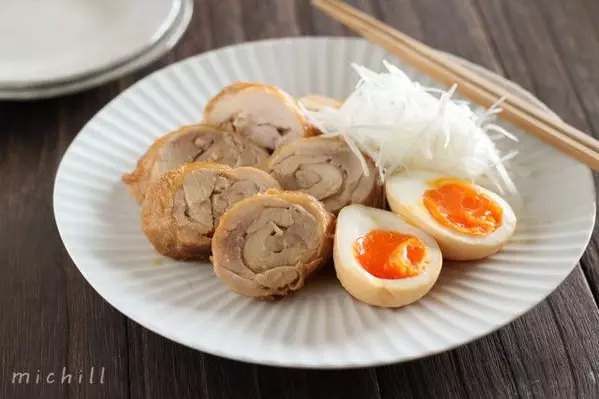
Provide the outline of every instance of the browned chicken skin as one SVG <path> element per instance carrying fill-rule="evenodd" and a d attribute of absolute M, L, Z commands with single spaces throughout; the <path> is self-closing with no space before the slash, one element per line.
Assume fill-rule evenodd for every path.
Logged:
<path fill-rule="evenodd" d="M 278 183 L 264 171 L 251 167 L 232 168 L 224 165 L 197 162 L 184 165 L 165 173 L 149 187 L 141 211 L 143 231 L 160 254 L 177 259 L 189 259 L 204 255 L 210 247 L 212 234 L 222 215 L 237 202 L 258 193 L 279 187 Z"/>
<path fill-rule="evenodd" d="M 284 144 L 300 138 L 316 135 L 317 131 L 310 125 L 298 106 L 296 100 L 277 87 L 258 83 L 246 82 L 238 82 L 226 87 L 208 102 L 204 112 L 204 123 L 222 127 L 244 135 L 263 147 L 272 150 Z"/>
<path fill-rule="evenodd" d="M 157 139 L 154 143 L 140 159 L 134 171 L 123 175 L 122 180 L 138 203 L 142 202 L 149 185 L 164 173 L 186 163 L 198 161 L 218 163 L 234 167 L 243 166 L 255 166 L 268 157 L 268 152 L 243 136 L 217 128 L 205 125 L 192 125 L 183 127 Z"/>
<path fill-rule="evenodd" d="M 381 202 L 381 188 L 378 181 L 378 176 L 374 163 L 366 157 L 369 173 L 368 177 L 364 174 L 360 161 L 343 138 L 319 136 L 295 141 L 281 147 L 268 158 L 262 166 L 265 170 L 279 182 L 284 190 L 296 190 L 308 193 L 323 202 L 327 210 L 335 214 L 339 212 L 344 206 L 354 203 L 373 206 Z"/>
<path fill-rule="evenodd" d="M 330 257 L 334 230 L 334 219 L 316 199 L 304 193 L 269 190 L 267 193 L 253 196 L 239 202 L 223 215 L 215 231 L 212 246 L 214 269 L 216 274 L 234 291 L 245 296 L 264 299 L 272 299 L 284 296 L 303 287 L 305 279 Z"/>

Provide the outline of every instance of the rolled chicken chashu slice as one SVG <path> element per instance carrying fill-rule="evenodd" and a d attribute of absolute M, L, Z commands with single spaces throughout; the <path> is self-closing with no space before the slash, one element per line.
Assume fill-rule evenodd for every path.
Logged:
<path fill-rule="evenodd" d="M 243 136 L 217 128 L 206 125 L 190 125 L 181 128 L 157 139 L 144 155 L 140 158 L 134 171 L 123 175 L 122 180 L 138 203 L 142 202 L 149 185 L 164 173 L 186 163 L 197 161 L 219 163 L 233 167 L 246 166 L 255 166 L 268 157 L 268 152 L 264 149 Z"/>
<path fill-rule="evenodd" d="M 269 189 L 279 188 L 278 183 L 264 171 L 251 167 L 232 168 L 226 165 L 197 162 L 184 165 L 167 172 L 149 187 L 141 212 L 143 231 L 160 254 L 177 259 L 189 259 L 206 255 L 211 243 L 213 232 L 221 216 L 238 201 Z"/>
<path fill-rule="evenodd" d="M 281 145 L 303 137 L 316 135 L 318 131 L 309 122 L 300 109 L 295 99 L 277 87 L 253 82 L 237 82 L 225 88 L 209 101 L 204 111 L 204 123 L 210 124 L 245 135 L 255 142 L 264 147 L 273 150 Z"/>
<path fill-rule="evenodd" d="M 365 156 L 369 176 L 365 175 L 362 165 L 359 159 L 342 137 L 328 137 L 320 136 L 295 141 L 279 148 L 260 167 L 265 170 L 279 182 L 284 190 L 297 190 L 308 193 L 323 202 L 327 210 L 335 214 L 339 212 L 344 206 L 354 203 L 372 206 L 379 205 L 382 200 L 382 188 L 378 180 L 378 175 L 373 161 Z"/>
<path fill-rule="evenodd" d="M 239 202 L 223 215 L 215 231 L 212 246 L 214 269 L 216 274 L 235 292 L 252 298 L 273 299 L 284 296 L 303 287 L 305 279 L 330 258 L 334 231 L 334 218 L 317 199 L 304 193 L 270 190 L 263 194 L 253 196 Z"/>

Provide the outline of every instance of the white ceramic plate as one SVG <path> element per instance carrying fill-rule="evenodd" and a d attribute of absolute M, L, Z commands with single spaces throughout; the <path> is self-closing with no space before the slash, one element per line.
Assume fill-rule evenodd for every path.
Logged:
<path fill-rule="evenodd" d="M 341 368 L 378 365 L 408 360 L 444 351 L 490 333 L 532 308 L 554 290 L 572 270 L 588 243 L 595 219 L 595 192 L 589 169 L 508 125 L 521 140 L 519 163 L 530 175 L 515 179 L 525 201 L 515 238 L 496 256 L 474 264 L 446 264 L 434 289 L 419 302 L 398 310 L 376 309 L 356 301 L 342 289 L 334 276 L 314 278 L 297 294 L 274 303 L 248 299 L 232 293 L 215 277 L 210 264 L 178 263 L 158 256 L 141 232 L 137 207 L 119 182 L 121 174 L 132 169 L 138 158 L 155 138 L 179 126 L 199 121 L 206 101 L 222 87 L 236 80 L 255 80 L 275 84 L 297 96 L 313 93 L 342 98 L 350 92 L 357 79 L 349 65 L 353 61 L 379 71 L 384 57 L 405 68 L 412 77 L 430 86 L 433 82 L 389 56 L 384 51 L 360 39 L 332 38 L 297 38 L 243 44 L 206 53 L 169 66 L 131 87 L 99 112 L 82 130 L 66 153 L 57 173 L 54 195 L 55 217 L 62 239 L 73 260 L 90 284 L 112 305 L 138 323 L 174 341 L 213 354 L 244 361 L 280 366 L 322 368 Z M 466 64 L 541 107 L 531 95 L 482 69 Z"/>
<path fill-rule="evenodd" d="M 107 68 L 147 49 L 162 37 L 175 20 L 181 6 L 182 0 L 107 0 L 97 1 L 63 0 L 42 1 L 36 0 L 0 1 L 0 86 L 44 84 L 48 82 L 69 80 L 90 72 Z"/>
<path fill-rule="evenodd" d="M 159 5 L 171 4 L 171 8 L 166 10 L 167 14 L 162 15 L 167 19 L 155 35 L 147 37 L 148 41 L 147 46 L 138 41 L 138 47 L 124 47 L 105 45 L 114 50 L 111 58 L 94 64 L 89 59 L 85 62 L 86 67 L 75 60 L 62 72 L 52 75 L 51 69 L 44 69 L 38 78 L 26 80 L 16 79 L 14 64 L 4 57 L 4 64 L 0 59 L 0 100 L 27 100 L 53 97 L 92 88 L 137 70 L 153 62 L 172 49 L 186 31 L 193 13 L 193 0 L 158 0 Z M 44 55 L 31 52 L 30 57 L 40 58 Z M 38 60 L 28 65 L 45 65 Z M 70 60 L 59 58 L 64 64 Z M 22 63 L 27 63 L 26 59 L 16 60 Z M 108 40 L 108 38 L 97 38 L 96 40 Z M 2 53 L 2 43 L 0 43 L 0 56 Z M 23 73 L 34 73 L 25 69 Z M 10 48 L 3 51 L 8 53 Z"/>

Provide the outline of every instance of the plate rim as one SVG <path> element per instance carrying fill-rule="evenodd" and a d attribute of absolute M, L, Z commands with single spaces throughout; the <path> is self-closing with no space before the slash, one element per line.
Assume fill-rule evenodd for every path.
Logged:
<path fill-rule="evenodd" d="M 428 350 L 417 355 L 405 356 L 399 359 L 389 360 L 384 360 L 371 357 L 366 360 L 362 359 L 352 363 L 346 362 L 321 363 L 282 359 L 257 359 L 238 352 L 232 353 L 214 347 L 198 345 L 198 341 L 193 342 L 171 334 L 155 324 L 152 320 L 140 322 L 137 315 L 132 315 L 128 308 L 124 311 L 101 293 L 91 278 L 78 264 L 72 250 L 67 243 L 60 228 L 59 217 L 56 204 L 61 201 L 58 199 L 57 184 L 67 155 L 82 133 L 95 118 L 106 109 L 110 107 L 125 93 L 166 70 L 180 64 L 201 57 L 207 57 L 216 52 L 225 51 L 239 47 L 290 41 L 331 40 L 348 41 L 368 41 L 359 37 L 335 36 L 294 36 L 251 41 L 232 44 L 213 49 L 187 57 L 165 66 L 144 77 L 120 93 L 96 112 L 92 118 L 82 127 L 64 152 L 55 174 L 52 201 L 55 224 L 64 247 L 74 264 L 90 286 L 109 304 L 117 311 L 141 326 L 164 338 L 195 350 L 219 357 L 245 363 L 287 368 L 308 369 L 351 369 L 382 366 L 402 363 L 443 353 L 476 341 L 510 324 L 536 307 L 558 288 L 571 274 L 579 263 L 581 258 L 586 251 L 590 242 L 596 222 L 596 190 L 592 172 L 588 167 L 581 165 L 585 173 L 589 191 L 585 194 L 590 197 L 592 210 L 586 218 L 590 224 L 582 245 L 577 256 L 577 260 L 557 283 L 532 305 L 520 312 L 515 313 L 508 321 L 485 331 L 455 342 L 440 349 Z M 498 81 L 516 91 L 516 94 L 525 96 L 537 106 L 558 117 L 551 109 L 533 94 L 516 83 L 482 66 L 452 54 L 441 52 L 486 76 Z"/>

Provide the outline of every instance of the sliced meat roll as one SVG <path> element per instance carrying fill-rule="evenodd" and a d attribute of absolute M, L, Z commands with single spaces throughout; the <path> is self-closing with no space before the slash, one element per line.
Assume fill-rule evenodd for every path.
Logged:
<path fill-rule="evenodd" d="M 216 228 L 212 244 L 213 261 L 215 273 L 235 292 L 250 297 L 266 299 L 273 299 L 284 296 L 303 287 L 305 279 L 330 257 L 334 229 L 334 220 L 332 216 L 318 200 L 304 193 L 270 190 L 265 194 L 257 195 L 240 201 L 224 214 Z"/>
<path fill-rule="evenodd" d="M 205 125 L 194 125 L 183 127 L 156 140 L 146 153 L 140 158 L 134 171 L 123 175 L 122 180 L 129 188 L 130 192 L 139 203 L 143 201 L 148 185 L 164 173 L 186 163 L 197 161 L 218 163 L 234 167 L 245 166 L 255 166 L 268 157 L 267 151 L 243 136 L 217 128 Z"/>
<path fill-rule="evenodd" d="M 219 93 L 207 104 L 204 114 L 204 122 L 210 124 L 223 127 L 229 130 L 243 134 L 262 146 L 272 150 L 285 143 L 304 137 L 313 135 L 318 132 L 310 125 L 298 106 L 296 100 L 277 87 L 257 83 L 239 82 L 225 88 Z"/>
<path fill-rule="evenodd" d="M 365 157 L 369 173 L 365 175 L 359 158 L 355 154 L 343 138 L 319 136 L 295 141 L 276 150 L 265 163 L 265 170 L 278 181 L 285 190 L 297 190 L 308 193 L 323 202 L 327 210 L 335 214 L 339 212 L 344 206 L 354 203 L 366 205 L 378 205 L 381 200 L 381 188 L 375 166 L 371 159 Z"/>
<path fill-rule="evenodd" d="M 226 165 L 196 162 L 184 165 L 166 173 L 150 186 L 142 206 L 141 214 L 143 230 L 149 240 L 161 254 L 177 259 L 190 259 L 205 254 L 211 243 L 211 238 L 221 216 L 234 204 L 242 199 L 280 186 L 273 178 L 263 171 L 252 167 L 232 168 Z"/>

